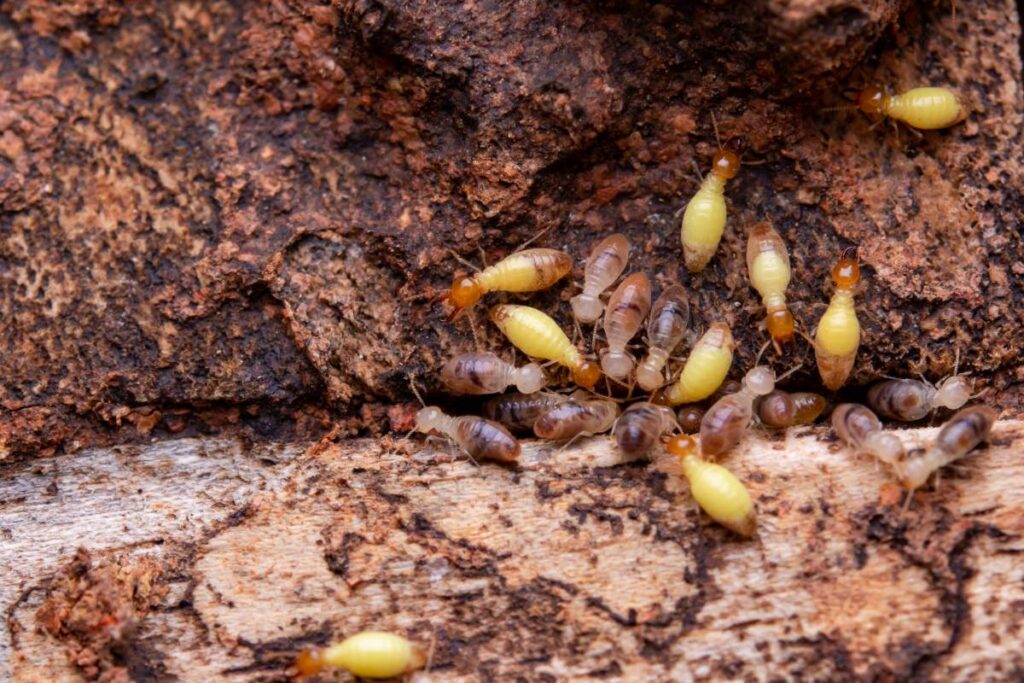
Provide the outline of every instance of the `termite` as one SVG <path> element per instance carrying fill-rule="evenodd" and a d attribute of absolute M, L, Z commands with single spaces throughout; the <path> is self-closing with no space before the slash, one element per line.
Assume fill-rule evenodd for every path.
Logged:
<path fill-rule="evenodd" d="M 492 398 L 485 403 L 483 410 L 484 416 L 501 424 L 514 432 L 531 432 L 538 417 L 557 405 L 570 399 L 565 395 L 545 392 L 532 393 L 534 394 L 514 393 L 506 394 Z"/>
<path fill-rule="evenodd" d="M 517 461 L 521 450 L 520 444 L 505 427 L 493 421 L 477 416 L 465 416 L 453 417 L 446 415 L 439 407 L 427 406 L 418 411 L 415 420 L 415 430 L 426 434 L 437 432 L 449 438 L 475 460 L 489 460 L 505 463 L 513 463 Z"/>
<path fill-rule="evenodd" d="M 497 291 L 512 292 L 532 292 L 547 289 L 572 270 L 572 260 L 568 254 L 558 250 L 542 248 L 532 248 L 513 253 L 491 266 L 473 275 L 458 274 L 455 278 L 448 298 L 454 309 L 453 318 L 478 301 L 485 293 Z"/>
<path fill-rule="evenodd" d="M 987 406 L 972 406 L 956 412 L 940 430 L 933 445 L 926 450 L 908 455 L 901 464 L 899 469 L 901 484 L 905 489 L 912 490 L 922 486 L 931 474 L 969 453 L 980 444 L 988 439 L 991 430 L 998 417 L 998 412 Z"/>
<path fill-rule="evenodd" d="M 845 403 L 835 407 L 831 417 L 832 425 L 837 435 L 845 444 L 856 452 L 869 454 L 898 472 L 900 461 L 905 451 L 902 441 L 896 435 L 884 430 L 876 415 L 867 407 L 859 404 Z"/>
<path fill-rule="evenodd" d="M 529 363 L 519 368 L 505 362 L 495 354 L 487 352 L 480 353 L 465 353 L 454 356 L 441 369 L 441 380 L 452 393 L 472 395 L 499 393 L 505 390 L 508 386 L 513 385 L 522 393 L 534 393 L 539 391 L 546 385 L 546 379 L 542 369 L 536 363 Z"/>
<path fill-rule="evenodd" d="M 826 408 L 826 400 L 821 395 L 810 392 L 788 392 L 776 390 L 760 398 L 755 404 L 755 413 L 761 423 L 767 427 L 777 429 L 809 424 L 813 423 Z"/>
<path fill-rule="evenodd" d="M 646 274 L 634 273 L 623 280 L 610 297 L 605 311 L 603 326 L 608 347 L 601 352 L 601 367 L 604 373 L 612 379 L 621 380 L 627 377 L 634 368 L 634 357 L 626 350 L 626 346 L 639 330 L 651 307 L 651 284 Z"/>
<path fill-rule="evenodd" d="M 754 402 L 757 398 L 768 395 L 774 390 L 776 379 L 774 371 L 765 366 L 755 366 L 744 375 L 740 391 L 722 397 L 709 408 L 701 420 L 700 433 L 701 452 L 706 456 L 718 456 L 733 448 L 740 440 L 752 422 L 754 411 Z"/>
<path fill-rule="evenodd" d="M 344 669 L 357 677 L 379 679 L 395 677 L 421 669 L 426 663 L 426 655 L 420 648 L 401 636 L 385 632 L 368 631 L 359 633 L 324 649 L 308 649 L 301 652 L 294 665 L 301 676 L 313 676 L 327 669 Z"/>
<path fill-rule="evenodd" d="M 879 86 L 869 86 L 858 93 L 856 107 L 869 116 L 888 117 L 904 123 L 913 128 L 923 130 L 934 130 L 948 128 L 966 119 L 966 113 L 958 96 L 949 89 L 938 87 L 925 87 L 915 88 L 896 95 L 888 95 Z"/>
<path fill-rule="evenodd" d="M 713 157 L 711 171 L 703 180 L 699 189 L 687 205 L 682 219 L 681 234 L 685 265 L 688 271 L 696 273 L 703 270 L 714 255 L 717 249 L 726 225 L 727 211 L 724 193 L 726 182 L 737 175 L 740 165 L 740 157 L 736 150 L 720 148 Z M 738 140 L 733 140 L 731 144 L 737 148 L 741 145 Z"/>
<path fill-rule="evenodd" d="M 647 327 L 648 354 L 636 369 L 636 379 L 640 387 L 647 391 L 652 391 L 665 384 L 664 369 L 671 354 L 682 340 L 689 324 L 689 305 L 686 290 L 679 284 L 668 286 L 658 298 L 652 307 Z"/>
<path fill-rule="evenodd" d="M 618 447 L 624 454 L 635 457 L 647 454 L 655 445 L 662 434 L 677 426 L 674 413 L 667 407 L 647 402 L 638 402 L 629 406 L 616 421 L 614 428 L 614 434 Z"/>
<path fill-rule="evenodd" d="M 972 388 L 967 378 L 963 375 L 954 375 L 944 380 L 936 387 L 927 382 L 910 379 L 894 379 L 877 383 L 870 388 L 867 395 L 868 404 L 879 414 L 889 419 L 910 422 L 922 419 L 939 407 L 954 410 L 961 408 L 972 396 Z"/>
<path fill-rule="evenodd" d="M 756 225 L 751 229 L 747 246 L 746 260 L 751 284 L 761 297 L 766 310 L 768 331 L 777 346 L 792 340 L 795 328 L 794 319 L 786 304 L 786 290 L 790 282 L 791 272 L 789 253 L 780 235 L 766 221 Z"/>
<path fill-rule="evenodd" d="M 591 436 L 609 431 L 619 414 L 619 406 L 615 401 L 593 398 L 576 398 L 554 406 L 537 418 L 533 428 L 534 434 L 539 438 L 557 441 L 569 440 L 581 436 Z"/>
<path fill-rule="evenodd" d="M 589 390 L 593 388 L 601 376 L 601 370 L 596 364 L 583 358 L 577 349 L 553 319 L 537 309 L 520 305 L 499 305 L 491 308 L 490 317 L 493 323 L 502 331 L 512 344 L 529 356 L 553 361 L 569 369 L 576 384 Z"/>
<path fill-rule="evenodd" d="M 677 412 L 677 421 L 684 434 L 697 434 L 700 429 L 700 425 L 705 411 L 697 406 L 684 406 Z"/>
<path fill-rule="evenodd" d="M 860 325 L 857 317 L 854 299 L 855 288 L 861 278 L 855 251 L 852 258 L 844 254 L 833 268 L 831 276 L 836 288 L 827 309 L 818 323 L 814 346 L 817 365 L 824 384 L 833 391 L 837 390 L 845 383 L 851 372 L 860 341 Z"/>
<path fill-rule="evenodd" d="M 756 528 L 756 516 L 753 504 L 746 487 L 726 467 L 703 460 L 697 453 L 697 441 L 689 435 L 677 435 L 666 443 L 666 451 L 680 457 L 683 472 L 690 484 L 691 494 L 701 508 L 716 522 L 745 537 L 753 536 Z"/>
<path fill-rule="evenodd" d="M 664 398 L 672 406 L 700 401 L 714 393 L 725 379 L 732 362 L 735 345 L 729 326 L 723 322 L 717 322 L 712 324 L 693 348 L 677 381 L 665 391 Z"/>
<path fill-rule="evenodd" d="M 580 323 L 592 323 L 599 318 L 604 308 L 600 295 L 611 286 L 622 273 L 627 265 L 630 248 L 629 242 L 622 234 L 616 233 L 602 240 L 592 251 L 585 268 L 583 292 L 570 300 L 574 316 Z"/>

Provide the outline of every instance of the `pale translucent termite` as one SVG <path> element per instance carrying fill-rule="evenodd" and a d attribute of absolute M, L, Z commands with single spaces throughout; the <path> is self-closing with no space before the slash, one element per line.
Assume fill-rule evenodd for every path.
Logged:
<path fill-rule="evenodd" d="M 740 155 L 729 149 L 720 149 L 714 156 L 711 170 L 702 182 L 701 186 L 687 205 L 682 219 L 681 234 L 685 266 L 689 272 L 699 272 L 703 270 L 714 255 L 722 238 L 727 218 L 727 209 L 724 194 L 726 182 L 736 175 L 740 167 Z"/>
<path fill-rule="evenodd" d="M 493 421 L 477 416 L 465 416 L 453 417 L 446 415 L 439 407 L 427 406 L 418 411 L 415 420 L 415 430 L 427 434 L 434 432 L 445 435 L 475 460 L 489 460 L 505 463 L 513 463 L 517 461 L 521 450 L 520 444 L 505 427 Z"/>
<path fill-rule="evenodd" d="M 531 432 L 538 417 L 557 405 L 569 400 L 569 397 L 560 394 L 545 392 L 538 392 L 533 394 L 511 393 L 494 397 L 485 402 L 483 410 L 484 416 L 501 424 L 513 432 Z"/>
<path fill-rule="evenodd" d="M 766 322 L 769 333 L 776 344 L 781 344 L 792 340 L 795 329 L 795 323 L 786 303 L 786 290 L 790 281 L 791 273 L 789 253 L 780 235 L 766 221 L 752 227 L 748 240 L 746 257 L 749 276 L 753 287 L 760 295 L 766 310 Z"/>
<path fill-rule="evenodd" d="M 574 399 L 554 406 L 537 418 L 533 430 L 538 438 L 557 441 L 569 440 L 581 436 L 591 436 L 605 432 L 611 428 L 619 414 L 618 404 L 614 401 L 592 397 L 574 397 Z"/>
<path fill-rule="evenodd" d="M 880 87 L 870 86 L 858 92 L 857 107 L 867 115 L 888 117 L 902 122 L 915 129 L 932 130 L 948 128 L 966 119 L 966 112 L 957 94 L 947 88 L 937 87 L 919 87 L 894 95 L 888 95 Z"/>
<path fill-rule="evenodd" d="M 693 348 L 677 381 L 664 391 L 664 399 L 673 406 L 700 401 L 714 393 L 724 381 L 732 362 L 735 344 L 730 328 L 724 321 L 711 324 L 708 330 Z"/>
<path fill-rule="evenodd" d="M 327 669 L 338 669 L 345 670 L 358 677 L 379 679 L 396 677 L 423 668 L 427 660 L 425 653 L 417 646 L 401 636 L 385 632 L 366 631 L 359 633 L 326 648 L 304 650 L 297 659 L 295 665 L 300 675 L 305 676 L 317 675 Z"/>
<path fill-rule="evenodd" d="M 599 318 L 604 308 L 600 295 L 611 286 L 622 273 L 627 265 L 630 248 L 630 244 L 623 234 L 615 233 L 601 241 L 592 251 L 585 268 L 583 291 L 571 299 L 571 303 L 574 316 L 580 323 L 591 323 Z"/>
<path fill-rule="evenodd" d="M 947 378 L 936 387 L 926 382 L 910 379 L 896 379 L 883 381 L 875 384 L 869 389 L 867 397 L 869 405 L 880 415 L 889 419 L 910 422 L 922 419 L 938 408 L 945 408 L 955 410 L 963 406 L 972 397 L 972 388 L 968 379 L 963 375 L 954 375 Z"/>
<path fill-rule="evenodd" d="M 518 305 L 499 305 L 491 308 L 490 317 L 493 323 L 502 331 L 512 344 L 532 358 L 540 358 L 553 361 L 569 369 L 576 384 L 587 389 L 592 389 L 600 378 L 601 372 L 599 366 L 583 357 L 555 321 L 544 313 L 534 308 Z"/>
<path fill-rule="evenodd" d="M 440 374 L 442 382 L 450 392 L 455 394 L 474 395 L 500 393 L 513 384 L 522 393 L 534 393 L 540 391 L 547 383 L 542 369 L 536 364 L 530 363 L 518 368 L 502 360 L 495 354 L 487 352 L 465 353 L 454 356 L 442 367 Z"/>
<path fill-rule="evenodd" d="M 835 407 L 831 417 L 833 427 L 838 437 L 849 447 L 858 453 L 865 453 L 871 455 L 897 472 L 905 450 L 901 439 L 893 433 L 884 430 L 876 415 L 867 407 L 859 404 L 845 403 Z"/>
<path fill-rule="evenodd" d="M 652 391 L 662 386 L 665 382 L 664 369 L 670 356 L 684 337 L 689 323 L 689 303 L 686 291 L 680 284 L 670 286 L 662 292 L 652 307 L 647 326 L 648 354 L 636 369 L 637 384 L 646 391 Z"/>
<path fill-rule="evenodd" d="M 825 398 L 817 393 L 807 392 L 788 392 L 776 390 L 761 398 L 755 403 L 755 413 L 761 423 L 767 427 L 777 429 L 810 424 L 814 422 L 822 413 L 825 409 L 827 404 Z"/>
<path fill-rule="evenodd" d="M 825 386 L 834 391 L 842 387 L 851 373 L 860 342 L 860 325 L 857 317 L 854 299 L 855 287 L 861 278 L 855 252 L 852 257 L 843 256 L 832 270 L 832 278 L 836 288 L 829 305 L 818 324 L 815 337 L 814 349 L 819 372 Z"/>
<path fill-rule="evenodd" d="M 697 453 L 698 449 L 696 440 L 688 435 L 679 435 L 670 439 L 665 448 L 669 453 L 679 456 L 683 471 L 690 484 L 691 494 L 704 512 L 715 521 L 738 534 L 749 538 L 754 534 L 756 527 L 756 516 L 753 504 L 746 487 L 727 469 L 721 465 L 705 461 Z"/>
<path fill-rule="evenodd" d="M 453 317 L 474 304 L 486 293 L 498 291 L 509 292 L 533 292 L 547 289 L 572 270 L 572 260 L 568 254 L 558 250 L 542 248 L 533 248 L 516 252 L 473 275 L 460 274 L 455 278 L 449 296 L 449 300 L 454 310 Z"/>
<path fill-rule="evenodd" d="M 922 486 L 931 474 L 969 453 L 988 438 L 992 428 L 998 418 L 998 412 L 987 406 L 972 406 L 956 412 L 944 425 L 930 448 L 907 455 L 898 468 L 902 487 L 912 490 Z"/>
<path fill-rule="evenodd" d="M 752 422 L 754 400 L 773 392 L 776 379 L 774 371 L 765 366 L 755 366 L 744 375 L 741 389 L 735 393 L 724 396 L 709 408 L 702 418 L 700 430 L 700 444 L 703 455 L 714 457 L 727 452 L 738 443 Z"/>
<path fill-rule="evenodd" d="M 651 286 L 648 276 L 642 273 L 633 273 L 622 281 L 610 297 L 605 312 L 603 326 L 608 347 L 601 352 L 601 366 L 604 373 L 612 379 L 621 380 L 627 377 L 633 369 L 634 357 L 626 349 L 627 345 L 640 329 L 651 307 Z"/>
<path fill-rule="evenodd" d="M 648 402 L 638 402 L 629 406 L 616 421 L 613 431 L 618 447 L 624 454 L 635 457 L 645 455 L 653 448 L 662 434 L 676 427 L 675 415 L 669 408 Z"/>

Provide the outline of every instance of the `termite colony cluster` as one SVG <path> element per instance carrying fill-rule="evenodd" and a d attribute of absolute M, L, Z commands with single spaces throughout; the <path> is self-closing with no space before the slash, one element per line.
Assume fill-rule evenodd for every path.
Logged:
<path fill-rule="evenodd" d="M 624 235 L 613 234 L 597 240 L 585 264 L 581 291 L 570 299 L 577 339 L 586 344 L 583 326 L 593 325 L 593 354 L 582 353 L 558 323 L 542 310 L 522 304 L 496 304 L 488 317 L 513 346 L 528 357 L 563 367 L 574 386 L 561 392 L 552 388 L 554 373 L 531 361 L 519 367 L 490 352 L 464 352 L 447 360 L 439 378 L 452 395 L 496 395 L 483 403 L 482 415 L 449 416 L 437 406 L 424 406 L 415 417 L 415 431 L 447 437 L 475 461 L 517 462 L 521 450 L 515 433 L 565 443 L 611 431 L 616 447 L 628 458 L 646 458 L 658 447 L 679 458 L 693 498 L 712 520 L 745 537 L 755 534 L 755 509 L 745 485 L 719 462 L 755 423 L 772 430 L 811 424 L 825 412 L 828 402 L 820 393 L 780 391 L 774 370 L 756 363 L 739 382 L 727 382 L 736 346 L 729 325 L 714 320 L 701 335 L 690 329 L 690 295 L 680 283 L 667 286 L 654 299 L 650 277 L 638 271 L 621 278 L 629 263 L 630 244 Z M 972 396 L 970 381 L 955 372 L 936 386 L 919 379 L 887 379 L 868 389 L 866 405 L 842 403 L 831 412 L 835 433 L 851 450 L 878 458 L 908 492 L 922 486 L 933 472 L 970 452 L 986 439 L 998 415 L 986 405 L 962 408 Z M 861 338 L 854 296 L 861 276 L 855 250 L 846 250 L 831 270 L 834 291 L 810 341 L 823 386 L 834 392 L 844 385 L 851 373 Z M 572 272 L 571 255 L 553 248 L 522 249 L 472 275 L 457 275 L 447 299 L 454 320 L 491 292 L 528 293 L 548 289 Z M 726 224 L 725 185 L 740 170 L 740 145 L 719 145 L 709 174 L 684 209 L 681 228 L 683 262 L 690 273 L 702 271 L 714 257 Z M 751 285 L 762 298 L 769 343 L 780 349 L 800 333 L 785 299 L 791 276 L 789 252 L 780 234 L 764 221 L 749 228 L 745 262 Z M 393 676 L 423 666 L 423 654 L 402 637 L 367 631 L 322 651 L 305 652 L 296 664 L 302 674 L 341 666 L 362 677 Z M 915 129 L 942 129 L 963 121 L 964 111 L 955 94 L 943 88 L 918 88 L 893 97 L 871 87 L 860 92 L 857 107 L 869 115 L 893 118 Z M 956 410 L 930 447 L 907 449 L 897 433 L 884 429 L 875 413 L 893 421 L 917 421 L 940 409 Z M 693 342 L 687 357 L 674 372 L 672 360 L 685 340 Z M 645 328 L 644 355 L 638 362 L 630 342 Z M 596 345 L 598 325 L 603 332 L 603 345 Z M 601 382 L 607 394 L 594 393 Z"/>

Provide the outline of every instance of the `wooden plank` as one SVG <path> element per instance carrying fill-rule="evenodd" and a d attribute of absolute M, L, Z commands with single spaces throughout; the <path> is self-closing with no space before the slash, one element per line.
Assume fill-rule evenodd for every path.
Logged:
<path fill-rule="evenodd" d="M 834 680 L 880 676 L 950 680 L 1007 679 L 1024 671 L 1020 626 L 1024 621 L 1024 421 L 1003 421 L 995 428 L 992 443 L 945 476 L 939 491 L 918 492 L 908 513 L 879 501 L 887 476 L 871 462 L 851 457 L 830 440 L 825 427 L 789 432 L 784 438 L 753 434 L 723 461 L 749 485 L 760 513 L 757 538 L 744 541 L 713 525 L 695 509 L 673 459 L 661 454 L 651 463 L 625 463 L 604 437 L 565 451 L 527 442 L 519 470 L 473 465 L 440 448 L 389 439 L 325 442 L 307 449 L 212 439 L 165 442 L 145 448 L 101 450 L 8 468 L 0 485 L 0 524 L 8 570 L 0 579 L 0 596 L 8 616 L 0 656 L 15 680 L 81 680 L 64 648 L 82 661 L 117 662 L 137 679 L 258 681 L 282 679 L 296 648 L 370 627 L 393 628 L 434 647 L 432 669 L 412 677 L 417 681 L 526 680 L 766 680 L 770 675 Z M 77 608 L 125 580 L 134 587 L 122 612 L 133 625 L 112 641 L 65 629 L 57 639 L 39 629 L 76 609 L 60 573 L 80 545 L 92 555 L 75 579 Z M 926 443 L 936 429 L 903 431 L 910 442 Z"/>

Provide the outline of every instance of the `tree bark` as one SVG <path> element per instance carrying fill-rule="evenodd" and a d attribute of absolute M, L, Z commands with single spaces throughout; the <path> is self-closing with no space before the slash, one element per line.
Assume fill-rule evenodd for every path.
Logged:
<path fill-rule="evenodd" d="M 1024 498 L 1024 421 L 1001 421 L 988 445 L 944 472 L 940 488 L 918 491 L 906 513 L 882 469 L 837 447 L 824 427 L 791 431 L 785 436 L 750 435 L 723 461 L 750 487 L 758 512 L 757 537 L 744 541 L 712 523 L 695 508 L 675 461 L 661 453 L 651 462 L 625 462 L 606 437 L 595 438 L 568 450 L 527 442 L 520 467 L 473 466 L 449 447 L 394 440 L 324 440 L 308 448 L 203 438 L 91 451 L 9 467 L 0 486 L 6 567 L 0 591 L 7 618 L 0 656 L 16 681 L 63 680 L 283 681 L 296 650 L 373 627 L 398 631 L 433 650 L 431 668 L 412 680 L 709 680 L 790 677 L 806 680 L 1008 680 L 1024 674 L 1022 639 Z M 927 443 L 936 429 L 902 431 L 908 444 Z"/>

